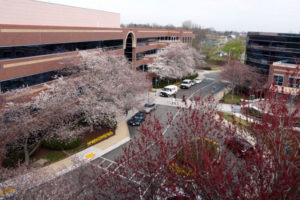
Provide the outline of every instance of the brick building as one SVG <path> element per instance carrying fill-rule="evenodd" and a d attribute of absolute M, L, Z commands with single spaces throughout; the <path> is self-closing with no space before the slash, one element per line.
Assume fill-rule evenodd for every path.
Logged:
<path fill-rule="evenodd" d="M 64 67 L 60 60 L 77 55 L 77 51 L 100 48 L 104 51 L 109 51 L 116 54 L 125 55 L 135 68 L 144 67 L 153 61 L 155 52 L 160 49 L 166 47 L 168 44 L 180 42 L 191 44 L 194 35 L 191 31 L 176 29 L 175 30 L 163 29 L 127 28 L 120 28 L 120 14 L 102 11 L 74 7 L 42 2 L 31 0 L 0 0 L 0 85 L 2 93 L 15 89 L 24 85 L 32 86 L 41 84 L 48 81 L 51 81 L 57 70 Z"/>
<path fill-rule="evenodd" d="M 276 86 L 277 91 L 281 93 L 291 94 L 295 95 L 299 95 L 300 93 L 300 65 L 287 63 L 279 62 L 274 62 L 270 67 L 268 81 L 268 87 Z"/>

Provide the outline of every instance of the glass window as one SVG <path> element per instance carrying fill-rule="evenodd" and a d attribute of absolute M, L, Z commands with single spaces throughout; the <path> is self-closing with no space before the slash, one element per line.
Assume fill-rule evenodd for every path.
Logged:
<path fill-rule="evenodd" d="M 289 82 L 288 87 L 296 88 L 300 88 L 300 78 L 296 78 L 293 77 L 289 78 Z"/>
<path fill-rule="evenodd" d="M 107 40 L 103 41 L 90 41 L 86 42 L 64 43 L 50 44 L 30 45 L 26 46 L 6 47 L 0 47 L 0 60 L 20 58 L 26 57 L 30 57 L 44 55 L 59 53 L 74 51 L 79 50 L 83 50 L 101 48 L 105 51 L 124 48 L 123 47 L 123 40 Z"/>
<path fill-rule="evenodd" d="M 282 86 L 283 84 L 284 77 L 283 76 L 275 75 L 273 79 L 273 80 L 275 84 L 275 85 Z"/>
<path fill-rule="evenodd" d="M 56 76 L 61 76 L 63 75 L 59 72 L 61 71 L 48 71 L 50 72 L 46 72 L 38 74 L 28 76 L 14 79 L 1 82 L 0 83 L 0 89 L 2 93 L 3 93 L 20 88 L 28 86 L 32 86 L 37 85 L 51 81 L 55 80 L 56 78 Z M 67 74 L 63 76 L 68 76 L 68 74 Z"/>

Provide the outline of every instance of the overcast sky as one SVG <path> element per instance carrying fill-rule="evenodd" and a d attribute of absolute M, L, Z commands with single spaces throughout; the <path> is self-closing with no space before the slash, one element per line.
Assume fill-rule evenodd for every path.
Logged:
<path fill-rule="evenodd" d="M 220 31 L 248 31 L 273 32 L 300 33 L 300 0 L 41 0 L 43 1 L 96 9 L 120 13 L 121 15 L 121 23 L 127 24 L 130 23 L 154 23 L 162 25 L 172 24 L 176 26 L 180 26 L 184 20 L 190 20 L 194 23 L 206 28 L 210 27 Z"/>

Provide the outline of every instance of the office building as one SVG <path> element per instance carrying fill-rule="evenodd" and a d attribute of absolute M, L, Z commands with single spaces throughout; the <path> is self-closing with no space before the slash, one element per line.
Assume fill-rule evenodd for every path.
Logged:
<path fill-rule="evenodd" d="M 192 32 L 187 30 L 173 29 L 175 30 L 163 29 L 129 28 L 120 28 L 120 14 L 102 11 L 74 7 L 30 0 L 0 0 L 0 84 L 2 93 L 21 87 L 24 85 L 32 86 L 41 84 L 52 80 L 57 70 L 65 67 L 61 61 L 66 58 L 74 56 L 81 50 L 87 50 L 99 48 L 105 52 L 109 51 L 116 54 L 125 55 L 132 64 L 135 69 L 144 68 L 154 60 L 154 54 L 160 49 L 165 47 L 171 43 L 175 43 L 182 42 L 190 44 L 194 36 Z"/>

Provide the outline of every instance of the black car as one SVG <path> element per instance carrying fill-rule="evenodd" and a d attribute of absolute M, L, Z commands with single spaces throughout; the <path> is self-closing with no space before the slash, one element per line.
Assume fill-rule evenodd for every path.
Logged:
<path fill-rule="evenodd" d="M 128 122 L 128 124 L 133 126 L 137 126 L 141 125 L 141 123 L 145 120 L 145 116 L 143 112 L 139 112 L 135 114 Z"/>

